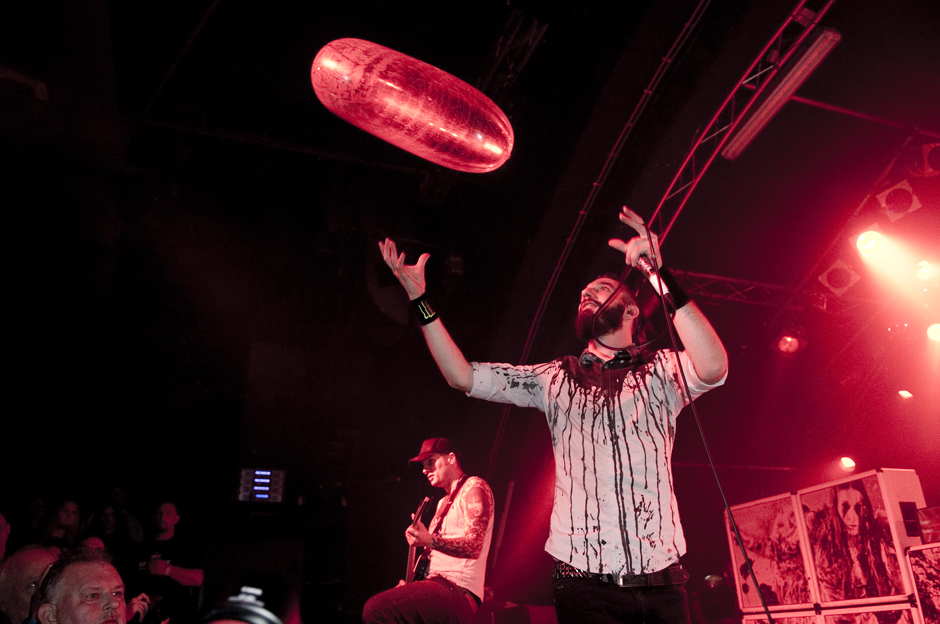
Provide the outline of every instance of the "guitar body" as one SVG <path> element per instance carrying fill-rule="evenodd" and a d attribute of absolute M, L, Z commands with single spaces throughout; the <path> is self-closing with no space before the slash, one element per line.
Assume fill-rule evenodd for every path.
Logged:
<path fill-rule="evenodd" d="M 424 580 L 427 578 L 430 562 L 430 549 L 424 548 L 418 558 L 414 568 L 413 580 L 416 581 Z"/>
<path fill-rule="evenodd" d="M 428 549 L 421 548 L 419 555 L 417 546 L 409 546 L 409 552 L 405 578 L 405 583 L 422 580 L 426 579 L 428 568 L 430 563 Z M 425 497 L 419 505 L 415 513 L 411 526 L 414 527 L 419 522 L 431 500 L 430 497 Z"/>

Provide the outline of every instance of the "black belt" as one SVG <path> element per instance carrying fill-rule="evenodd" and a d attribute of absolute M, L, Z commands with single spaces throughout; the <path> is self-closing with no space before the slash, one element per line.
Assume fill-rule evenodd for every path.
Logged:
<path fill-rule="evenodd" d="M 583 571 L 565 562 L 556 561 L 553 567 L 552 581 L 565 578 L 586 578 L 623 587 L 641 587 L 679 585 L 685 584 L 689 579 L 689 574 L 680 564 L 676 563 L 661 571 L 642 574 L 630 574 L 624 575 L 591 573 Z"/>

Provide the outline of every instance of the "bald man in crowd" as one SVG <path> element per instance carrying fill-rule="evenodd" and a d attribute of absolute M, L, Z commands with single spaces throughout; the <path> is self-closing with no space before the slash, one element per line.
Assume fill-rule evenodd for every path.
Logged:
<path fill-rule="evenodd" d="M 129 605 L 126 601 L 124 584 L 118 572 L 110 562 L 106 553 L 88 549 L 66 554 L 49 568 L 40 586 L 38 598 L 38 618 L 41 624 L 126 624 L 128 619 L 139 615 L 141 621 L 149 608 L 149 600 L 143 595 L 136 597 Z"/>
<path fill-rule="evenodd" d="M 37 591 L 44 572 L 57 559 L 56 555 L 39 546 L 28 546 L 9 556 L 0 569 L 0 614 L 11 624 L 22 624 L 30 614 L 30 605 L 33 594 Z"/>

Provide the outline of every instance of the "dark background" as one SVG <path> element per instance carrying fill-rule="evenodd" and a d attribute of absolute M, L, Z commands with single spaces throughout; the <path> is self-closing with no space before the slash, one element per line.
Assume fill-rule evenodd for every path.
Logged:
<path fill-rule="evenodd" d="M 446 435 L 461 441 L 469 471 L 490 476 L 505 531 L 488 583 L 502 596 L 520 602 L 549 602 L 544 542 L 552 485 L 547 432 L 539 414 L 514 409 L 497 448 L 503 407 L 468 400 L 446 386 L 407 315 L 404 296 L 380 260 L 376 242 L 393 236 L 413 259 L 429 250 L 430 297 L 469 359 L 518 363 L 531 323 L 564 245 L 625 123 L 696 5 L 683 0 L 573 4 L 479 0 L 439 2 L 65 1 L 4 8 L 0 14 L 0 196 L 6 221 L 7 416 L 3 428 L 4 508 L 22 508 L 31 496 L 73 493 L 87 503 L 118 482 L 139 514 L 163 492 L 181 500 L 182 529 L 211 538 L 303 541 L 305 595 L 308 621 L 354 620 L 366 597 L 400 579 L 407 547 L 401 536 L 409 514 L 429 487 L 404 465 L 427 436 Z M 922 146 L 940 142 L 940 14 L 931 0 L 840 0 L 820 23 L 841 33 L 843 39 L 798 94 L 883 120 L 879 122 L 790 101 L 737 161 L 715 160 L 662 246 L 672 268 L 780 288 L 772 303 L 696 295 L 732 358 L 728 383 L 698 401 L 702 420 L 727 497 L 732 505 L 840 478 L 834 462 L 849 454 L 863 471 L 885 466 L 918 471 L 929 506 L 939 505 L 940 383 L 939 345 L 925 340 L 926 325 L 940 321 L 936 280 L 909 297 L 876 279 L 858 260 L 846 237 L 874 220 L 919 257 L 940 263 L 940 177 L 925 175 Z M 692 143 L 793 6 L 770 0 L 713 0 L 660 84 L 620 153 L 580 232 L 532 344 L 531 363 L 578 351 L 571 327 L 580 288 L 600 271 L 619 270 L 622 260 L 608 247 L 622 203 L 649 217 Z M 515 149 L 507 164 L 488 175 L 450 172 L 397 149 L 336 118 L 317 101 L 309 82 L 310 63 L 321 46 L 342 36 L 373 40 L 475 83 L 486 74 L 505 25 L 513 15 L 548 28 L 525 65 L 497 98 L 515 128 Z M 673 462 L 694 579 L 719 570 L 728 558 L 721 503 L 691 413 L 683 413 Z M 288 472 L 288 503 L 262 510 L 234 502 L 241 467 L 275 467 Z M 907 176 L 924 207 L 891 224 L 880 214 L 873 196 Z M 838 257 L 851 264 L 862 279 L 840 298 L 815 279 Z M 780 331 L 799 325 L 809 346 L 791 358 L 770 348 Z"/>

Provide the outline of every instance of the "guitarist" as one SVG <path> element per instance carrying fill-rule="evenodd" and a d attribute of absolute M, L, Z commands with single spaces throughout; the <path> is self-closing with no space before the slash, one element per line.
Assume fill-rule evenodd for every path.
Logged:
<path fill-rule="evenodd" d="M 420 453 L 409 461 L 411 465 L 420 467 L 432 486 L 443 489 L 446 495 L 439 501 L 434 518 L 427 526 L 417 517 L 404 534 L 410 546 L 415 546 L 420 554 L 417 565 L 421 569 L 423 560 L 427 560 L 427 576 L 422 581 L 420 571 L 411 583 L 400 582 L 398 586 L 372 597 L 364 607 L 363 620 L 366 624 L 427 622 L 432 623 L 469 623 L 480 605 L 483 594 L 486 563 L 493 531 L 494 500 L 490 487 L 483 479 L 466 475 L 460 466 L 459 455 L 448 438 L 431 438 L 423 442 Z"/>

